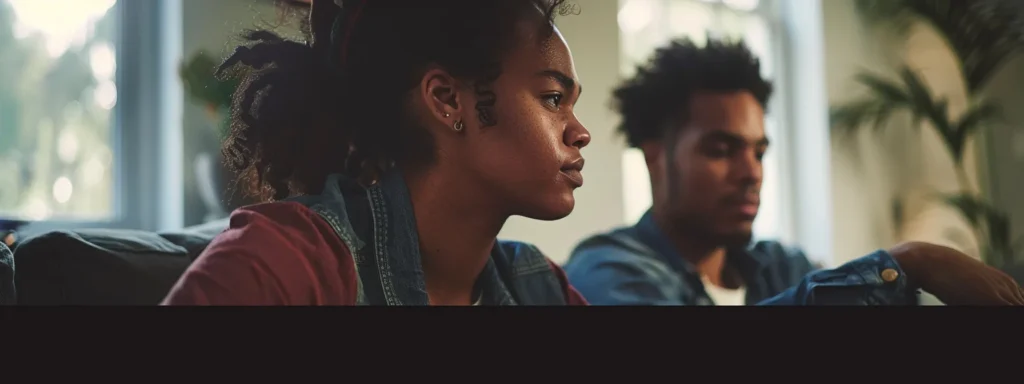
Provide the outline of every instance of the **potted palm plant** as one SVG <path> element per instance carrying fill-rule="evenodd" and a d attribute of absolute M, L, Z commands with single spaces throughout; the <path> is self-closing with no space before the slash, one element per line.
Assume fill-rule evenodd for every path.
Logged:
<path fill-rule="evenodd" d="M 205 51 L 198 51 L 179 65 L 179 74 L 186 92 L 190 99 L 205 110 L 208 123 L 204 125 L 213 129 L 213 136 L 218 142 L 224 140 L 229 128 L 229 113 L 233 94 L 239 83 L 237 78 L 217 78 L 216 71 L 219 63 L 218 59 Z M 221 166 L 219 153 L 199 153 L 193 160 L 193 168 L 200 199 L 205 209 L 204 222 L 220 219 L 228 214 L 232 207 L 225 206 L 225 200 L 232 202 L 239 200 L 237 196 L 225 196 L 231 193 L 227 188 L 233 175 Z M 205 137 L 207 133 L 200 133 Z"/>
<path fill-rule="evenodd" d="M 983 96 L 982 91 L 1004 63 L 1024 49 L 1024 28 L 1021 23 L 1022 8 L 1010 1 L 990 0 L 857 0 L 857 7 L 866 22 L 875 27 L 881 27 L 905 36 L 913 25 L 924 23 L 938 33 L 959 62 L 960 76 L 967 90 L 968 110 L 956 117 L 949 114 L 947 97 L 934 94 L 914 70 L 905 64 L 898 69 L 897 81 L 876 73 L 862 72 L 855 79 L 869 90 L 865 97 L 831 108 L 832 129 L 841 137 L 864 128 L 883 129 L 886 121 L 898 113 L 908 113 L 913 118 L 912 129 L 919 129 L 923 124 L 937 131 L 953 162 L 960 192 L 951 194 L 933 194 L 933 198 L 955 207 L 970 225 L 981 248 L 982 259 L 993 265 L 1012 265 L 1015 252 L 1019 247 L 1013 240 L 1007 215 L 990 204 L 969 182 L 964 162 L 964 155 L 968 140 L 980 131 L 994 126 L 1003 121 L 998 105 Z"/>
<path fill-rule="evenodd" d="M 178 74 L 191 101 L 200 106 L 207 112 L 209 125 L 214 131 L 212 136 L 221 141 L 225 138 L 230 128 L 229 121 L 230 109 L 234 92 L 241 82 L 240 72 L 233 71 L 227 76 L 220 77 L 215 73 L 223 58 L 212 55 L 208 52 L 200 50 L 181 62 L 178 69 Z M 234 207 L 258 202 L 232 187 L 232 181 L 236 176 L 223 166 L 220 155 L 213 153 L 200 153 L 193 159 L 193 163 L 199 195 L 206 209 L 205 221 L 215 220 L 227 215 Z M 308 28 L 304 21 L 308 16 L 309 0 L 262 0 L 261 3 L 274 5 L 278 13 L 278 21 L 261 27 L 277 30 L 287 35 L 297 35 L 308 38 Z"/>

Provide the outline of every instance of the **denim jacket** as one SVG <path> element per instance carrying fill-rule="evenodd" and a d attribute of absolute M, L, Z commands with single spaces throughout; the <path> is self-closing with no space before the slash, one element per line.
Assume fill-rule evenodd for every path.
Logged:
<path fill-rule="evenodd" d="M 714 305 L 694 267 L 679 255 L 654 222 L 649 210 L 635 226 L 622 228 L 590 238 L 579 244 L 564 267 L 571 284 L 593 305 Z M 784 247 L 776 242 L 759 242 L 748 248 L 727 251 L 726 263 L 737 270 L 746 285 L 746 304 L 777 305 L 913 305 L 917 303 L 916 290 L 908 286 L 902 269 L 888 253 L 880 250 L 834 269 L 815 271 L 808 259 L 798 250 Z M 888 282 L 880 276 L 887 268 L 897 271 L 897 279 Z"/>
<path fill-rule="evenodd" d="M 429 303 L 424 283 L 415 218 L 407 187 L 399 171 L 395 169 L 385 174 L 377 184 L 367 188 L 360 186 L 354 179 L 338 174 L 329 177 L 321 195 L 302 196 L 290 199 L 306 206 L 323 218 L 352 252 L 359 280 L 357 298 L 357 305 L 425 305 Z M 482 302 L 487 305 L 565 305 L 566 301 L 560 284 L 544 255 L 532 245 L 518 242 L 498 241 L 492 251 L 490 260 L 477 282 L 477 289 L 482 293 Z"/>

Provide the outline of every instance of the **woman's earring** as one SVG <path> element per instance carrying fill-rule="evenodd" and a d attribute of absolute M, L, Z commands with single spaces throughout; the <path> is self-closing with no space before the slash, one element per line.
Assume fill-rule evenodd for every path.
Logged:
<path fill-rule="evenodd" d="M 443 115 L 444 118 L 446 118 L 450 117 L 450 114 L 446 112 L 444 112 Z"/>
<path fill-rule="evenodd" d="M 464 128 L 464 124 L 462 120 L 460 119 L 454 123 L 453 128 L 456 132 L 459 132 L 463 130 Z"/>

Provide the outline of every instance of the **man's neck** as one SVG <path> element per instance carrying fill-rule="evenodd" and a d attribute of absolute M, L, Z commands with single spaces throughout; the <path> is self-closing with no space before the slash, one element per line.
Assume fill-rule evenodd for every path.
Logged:
<path fill-rule="evenodd" d="M 742 281 L 735 272 L 728 268 L 726 262 L 727 250 L 724 246 L 708 241 L 709 237 L 697 235 L 685 228 L 676 226 L 672 221 L 662 219 L 655 213 L 654 218 L 658 226 L 668 237 L 680 257 L 695 267 L 696 272 L 706 277 L 711 283 L 721 287 L 730 288 L 737 288 L 742 285 Z"/>
<path fill-rule="evenodd" d="M 440 174 L 425 174 L 406 177 L 416 219 L 425 285 L 431 305 L 469 305 L 474 301 L 473 290 L 479 275 L 486 265 L 497 236 L 507 217 L 488 214 L 493 209 L 482 202 L 479 194 L 461 194 L 451 192 L 468 189 L 451 188 L 452 181 L 443 179 Z"/>

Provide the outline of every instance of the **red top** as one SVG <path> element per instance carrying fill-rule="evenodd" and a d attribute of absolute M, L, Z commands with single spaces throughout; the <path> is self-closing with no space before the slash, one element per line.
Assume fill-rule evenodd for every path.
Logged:
<path fill-rule="evenodd" d="M 167 305 L 355 305 L 357 291 L 354 261 L 348 248 L 321 217 L 304 206 L 293 202 L 278 202 L 257 205 L 239 209 L 232 213 L 229 228 L 214 239 L 205 251 L 189 268 L 174 286 L 162 304 Z M 560 281 L 569 305 L 587 305 L 586 301 L 568 282 L 563 270 L 549 260 L 551 267 Z"/>

